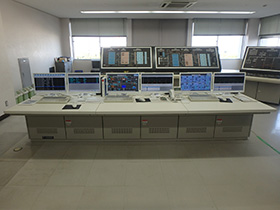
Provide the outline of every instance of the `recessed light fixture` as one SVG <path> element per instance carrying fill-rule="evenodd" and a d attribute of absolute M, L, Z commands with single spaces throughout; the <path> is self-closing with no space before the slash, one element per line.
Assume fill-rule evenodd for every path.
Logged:
<path fill-rule="evenodd" d="M 84 14 L 234 14 L 241 15 L 239 14 L 248 15 L 253 14 L 256 12 L 254 11 L 98 11 L 82 10 L 81 13 Z"/>

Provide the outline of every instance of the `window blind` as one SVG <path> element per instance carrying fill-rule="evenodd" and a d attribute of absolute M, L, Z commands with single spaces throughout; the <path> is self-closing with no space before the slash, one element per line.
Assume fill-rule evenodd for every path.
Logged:
<path fill-rule="evenodd" d="M 88 18 L 90 19 L 71 19 L 71 24 L 72 36 L 126 36 L 126 19 L 94 19 Z"/>
<path fill-rule="evenodd" d="M 274 16 L 263 18 L 261 20 L 260 34 L 259 34 L 260 36 L 275 35 L 280 35 L 280 15 L 275 15 L 277 16 Z"/>
<path fill-rule="evenodd" d="M 245 35 L 246 29 L 246 20 L 244 19 L 195 19 L 194 22 L 194 35 Z"/>

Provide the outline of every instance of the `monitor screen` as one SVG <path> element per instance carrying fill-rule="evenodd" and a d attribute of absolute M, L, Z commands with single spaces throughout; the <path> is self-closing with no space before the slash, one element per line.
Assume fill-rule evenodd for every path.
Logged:
<path fill-rule="evenodd" d="M 141 91 L 145 91 L 158 92 L 162 91 L 167 92 L 171 89 L 173 88 L 173 75 L 172 73 L 160 74 L 157 73 L 153 74 L 144 74 L 144 73 L 142 74 Z"/>
<path fill-rule="evenodd" d="M 68 74 L 69 91 L 72 92 L 100 92 L 100 75 L 99 73 L 93 74 L 95 73 L 89 74 L 85 74 L 81 73 L 79 74 Z"/>
<path fill-rule="evenodd" d="M 137 73 L 108 73 L 107 76 L 107 91 L 110 92 L 137 92 L 139 89 L 139 74 Z"/>
<path fill-rule="evenodd" d="M 188 73 L 184 74 L 180 74 L 181 88 L 182 91 L 211 91 L 211 85 L 212 77 L 212 73 Z"/>
<path fill-rule="evenodd" d="M 213 89 L 214 91 L 227 92 L 244 92 L 245 84 L 245 73 L 238 72 L 240 73 L 215 73 L 214 76 L 214 82 Z"/>
<path fill-rule="evenodd" d="M 62 92 L 66 91 L 65 78 L 66 74 L 64 73 L 35 73 L 34 75 L 33 73 L 35 88 L 36 91 L 62 91 Z"/>

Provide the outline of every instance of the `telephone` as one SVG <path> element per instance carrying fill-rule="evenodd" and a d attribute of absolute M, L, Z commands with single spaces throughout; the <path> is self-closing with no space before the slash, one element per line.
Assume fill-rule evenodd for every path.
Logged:
<path fill-rule="evenodd" d="M 175 94 L 173 89 L 170 89 L 169 92 L 169 96 L 171 100 L 175 100 Z"/>

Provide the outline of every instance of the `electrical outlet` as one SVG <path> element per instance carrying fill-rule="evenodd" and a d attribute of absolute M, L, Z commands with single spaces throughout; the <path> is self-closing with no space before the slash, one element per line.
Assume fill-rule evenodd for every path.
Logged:
<path fill-rule="evenodd" d="M 6 99 L 5 104 L 6 108 L 8 105 L 8 101 Z"/>

